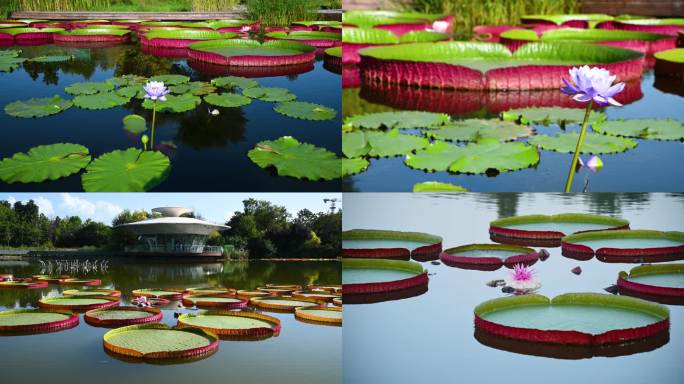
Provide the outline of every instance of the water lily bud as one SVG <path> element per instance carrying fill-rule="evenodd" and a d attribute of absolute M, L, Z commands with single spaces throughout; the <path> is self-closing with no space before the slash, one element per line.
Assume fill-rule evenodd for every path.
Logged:
<path fill-rule="evenodd" d="M 216 116 L 220 114 L 219 110 L 217 109 L 212 109 L 214 110 L 210 110 L 211 115 Z"/>
<path fill-rule="evenodd" d="M 141 141 L 145 146 L 149 141 L 149 137 L 146 135 L 142 135 L 141 140 Z"/>

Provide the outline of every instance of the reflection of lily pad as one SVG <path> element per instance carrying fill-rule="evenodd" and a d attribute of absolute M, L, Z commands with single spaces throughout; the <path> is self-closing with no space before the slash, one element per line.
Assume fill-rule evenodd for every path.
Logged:
<path fill-rule="evenodd" d="M 582 146 L 580 153 L 587 154 L 606 154 L 623 152 L 636 147 L 638 142 L 630 139 L 616 137 L 590 133 L 587 133 Z M 569 153 L 573 153 L 576 147 L 579 135 L 577 132 L 569 132 L 565 133 L 560 133 L 554 136 L 542 135 L 533 136 L 528 142 L 533 145 L 539 146 L 546 150 Z"/>
<path fill-rule="evenodd" d="M 212 79 L 211 82 L 214 86 L 231 89 L 234 88 L 239 88 L 243 89 L 251 88 L 259 86 L 259 82 L 253 79 L 243 77 L 233 76 L 226 76 Z"/>
<path fill-rule="evenodd" d="M 399 133 L 399 129 L 394 129 L 388 132 L 384 132 L 376 131 L 366 132 L 366 138 L 371 148 L 368 155 L 372 156 L 385 157 L 404 155 L 414 150 L 424 148 L 429 144 L 428 140 L 419 136 L 404 134 Z"/>
<path fill-rule="evenodd" d="M 669 140 L 684 140 L 684 124 L 680 121 L 672 119 L 633 119 L 629 120 L 622 120 L 606 121 L 592 126 L 593 130 L 600 133 L 616 136 L 630 137 L 644 139 Z"/>
<path fill-rule="evenodd" d="M 131 114 L 124 117 L 123 119 L 124 129 L 134 134 L 138 134 L 143 132 L 147 130 L 146 124 L 146 120 L 141 116 L 135 114 Z"/>
<path fill-rule="evenodd" d="M 0 72 L 8 72 L 15 69 L 19 67 L 20 64 L 26 60 L 25 58 L 15 57 L 8 55 L 0 55 Z"/>
<path fill-rule="evenodd" d="M 231 93 L 222 93 L 220 94 L 211 94 L 204 97 L 205 102 L 211 105 L 222 107 L 239 107 L 247 105 L 251 103 L 251 98 L 242 95 Z"/>
<path fill-rule="evenodd" d="M 22 52 L 22 50 L 20 49 L 7 49 L 5 50 L 0 50 L 0 57 L 4 56 L 9 57 L 18 57 Z"/>
<path fill-rule="evenodd" d="M 365 171 L 369 165 L 368 159 L 360 158 L 344 158 L 341 160 L 342 166 L 342 176 L 347 176 L 356 174 Z"/>
<path fill-rule="evenodd" d="M 468 120 L 453 121 L 435 130 L 426 131 L 425 134 L 430 138 L 449 141 L 477 141 L 483 138 L 492 138 L 501 141 L 511 141 L 517 138 L 526 137 L 532 135 L 533 131 L 528 126 L 516 124 L 512 122 L 496 120 L 474 119 L 466 119 Z"/>
<path fill-rule="evenodd" d="M 70 108 L 73 104 L 71 100 L 63 100 L 60 96 L 56 95 L 49 98 L 34 98 L 23 101 L 17 101 L 7 104 L 4 109 L 6 113 L 12 116 L 24 118 L 41 117 L 52 115 L 63 111 Z"/>
<path fill-rule="evenodd" d="M 428 181 L 414 184 L 412 190 L 414 192 L 468 192 L 468 190 L 462 187 L 453 184 L 440 182 Z"/>
<path fill-rule="evenodd" d="M 84 95 L 94 94 L 100 92 L 110 91 L 114 89 L 114 85 L 108 82 L 82 82 L 80 83 L 75 83 L 68 86 L 63 90 L 68 93 L 73 95 L 77 95 L 86 94 Z"/>
<path fill-rule="evenodd" d="M 166 95 L 166 101 L 156 101 L 156 110 L 159 112 L 171 112 L 180 113 L 195 109 L 196 106 L 200 104 L 201 100 L 197 95 L 187 94 L 175 95 L 170 94 Z M 142 105 L 145 109 L 152 109 L 155 102 L 146 98 Z"/>
<path fill-rule="evenodd" d="M 162 82 L 167 86 L 181 84 L 189 82 L 190 78 L 188 76 L 180 75 L 166 74 L 168 75 L 160 75 L 154 76 L 149 78 L 149 81 L 153 81 Z"/>
<path fill-rule="evenodd" d="M 344 120 L 344 124 L 359 128 L 374 129 L 378 129 L 382 127 L 391 128 L 433 128 L 441 126 L 448 122 L 451 118 L 447 115 L 442 113 L 437 113 L 417 111 L 399 111 L 395 112 L 387 112 L 371 113 L 362 115 L 350 116 Z"/>
<path fill-rule="evenodd" d="M 34 57 L 30 59 L 31 62 L 44 63 L 48 63 L 65 62 L 70 60 L 74 57 L 70 55 L 49 55 L 47 56 L 40 56 Z"/>
<path fill-rule="evenodd" d="M 412 168 L 430 171 L 445 171 L 465 173 L 484 173 L 491 169 L 501 172 L 511 171 L 529 167 L 539 162 L 539 156 L 535 147 L 529 146 L 523 143 L 502 143 L 494 139 L 483 139 L 478 142 L 469 144 L 465 146 L 457 146 L 441 141 L 436 141 L 428 146 L 425 150 L 420 150 L 413 154 L 407 154 L 405 164 Z"/>
<path fill-rule="evenodd" d="M 87 109 L 95 109 L 93 110 L 107 109 L 123 105 L 130 101 L 130 97 L 124 97 L 112 91 L 108 92 L 104 92 L 91 95 L 78 95 L 73 100 L 74 105 L 80 108 Z"/>
<path fill-rule="evenodd" d="M 334 153 L 307 143 L 301 143 L 292 137 L 285 136 L 275 140 L 258 142 L 254 148 L 248 152 L 248 157 L 262 168 L 273 166 L 277 169 L 278 175 L 315 180 L 328 180 L 339 178 L 341 173 L 341 163 Z"/>
<path fill-rule="evenodd" d="M 31 148 L 27 153 L 16 153 L 13 157 L 4 159 L 0 163 L 0 179 L 7 183 L 22 182 L 20 183 L 39 182 L 50 180 L 54 180 L 68 176 L 79 171 L 89 163 L 91 159 L 88 149 L 82 145 L 67 143 L 60 143 L 49 145 L 43 145 Z"/>
<path fill-rule="evenodd" d="M 296 99 L 296 95 L 292 93 L 286 88 L 270 87 L 251 87 L 253 88 L 244 89 L 243 94 L 251 98 L 255 98 L 263 101 L 272 102 L 282 102 L 291 101 Z"/>
<path fill-rule="evenodd" d="M 519 122 L 523 124 L 540 124 L 547 125 L 555 123 L 562 125 L 574 123 L 582 123 L 585 113 L 584 109 L 552 107 L 541 107 L 539 108 L 529 108 L 513 109 L 506 111 L 501 114 L 501 118 L 506 121 L 512 121 Z M 604 113 L 597 111 L 592 111 L 589 121 L 591 123 L 603 121 L 607 118 Z"/>
<path fill-rule="evenodd" d="M 274 107 L 274 110 L 279 113 L 290 117 L 307 120 L 327 120 L 334 119 L 337 113 L 335 109 L 321 105 L 312 103 L 295 101 L 293 102 L 287 102 L 279 104 Z"/>
<path fill-rule="evenodd" d="M 152 151 L 144 151 L 134 148 L 130 148 L 126 150 L 117 150 L 104 154 L 93 161 L 86 169 L 82 177 L 83 188 L 87 192 L 141 192 L 149 190 L 161 183 L 167 176 L 170 170 L 170 159 L 160 152 Z"/>
<path fill-rule="evenodd" d="M 349 158 L 352 158 L 366 155 L 370 150 L 370 146 L 367 141 L 365 135 L 364 131 L 353 131 L 351 132 L 346 132 L 342 134 L 342 151 L 345 156 Z"/>
<path fill-rule="evenodd" d="M 170 91 L 177 94 L 191 93 L 191 94 L 200 96 L 210 94 L 216 91 L 216 88 L 212 85 L 206 82 L 194 81 L 177 85 L 173 85 L 169 87 Z"/>

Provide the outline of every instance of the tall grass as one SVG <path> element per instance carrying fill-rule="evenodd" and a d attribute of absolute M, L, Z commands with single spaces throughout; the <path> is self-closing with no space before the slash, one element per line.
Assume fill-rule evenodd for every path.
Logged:
<path fill-rule="evenodd" d="M 10 17 L 12 12 L 13 12 L 19 9 L 19 0 L 0 0 L 0 18 L 4 19 Z"/>
<path fill-rule="evenodd" d="M 192 0 L 192 10 L 202 12 L 227 11 L 233 10 L 235 6 L 239 4 L 239 0 Z"/>
<path fill-rule="evenodd" d="M 106 8 L 110 6 L 112 2 L 109 0 L 19 0 L 19 9 L 26 11 L 78 11 L 91 10 L 95 8 Z"/>
<path fill-rule="evenodd" d="M 262 25 L 271 26 L 288 26 L 294 21 L 315 19 L 318 16 L 314 13 L 325 3 L 331 3 L 330 1 L 302 0 L 243 0 L 247 10 L 248 18 L 262 21 Z"/>
<path fill-rule="evenodd" d="M 454 29 L 456 38 L 470 38 L 472 34 L 472 28 L 477 25 L 488 24 L 519 24 L 521 16 L 528 14 L 562 14 L 577 13 L 581 5 L 581 0 L 450 0 L 414 0 L 412 4 L 412 10 L 430 13 L 445 13 L 454 16 Z"/>

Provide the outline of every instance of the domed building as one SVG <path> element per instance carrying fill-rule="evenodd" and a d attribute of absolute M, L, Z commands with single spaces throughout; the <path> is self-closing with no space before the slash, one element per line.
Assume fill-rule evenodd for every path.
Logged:
<path fill-rule="evenodd" d="M 139 255 L 162 256 L 193 256 L 218 258 L 223 256 L 223 247 L 207 246 L 206 242 L 209 235 L 214 232 L 228 229 L 228 226 L 216 224 L 187 216 L 192 215 L 193 210 L 181 207 L 160 207 L 152 209 L 156 216 L 149 219 L 117 226 L 116 228 L 125 228 L 137 236 L 137 244 L 125 248 L 126 253 Z"/>

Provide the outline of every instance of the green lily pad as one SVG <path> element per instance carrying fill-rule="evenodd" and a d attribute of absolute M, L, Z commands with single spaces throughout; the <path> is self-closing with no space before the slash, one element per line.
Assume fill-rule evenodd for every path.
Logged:
<path fill-rule="evenodd" d="M 181 94 L 188 93 L 199 96 L 203 95 L 207 95 L 215 92 L 216 88 L 212 85 L 210 83 L 198 81 L 189 82 L 177 85 L 173 85 L 169 87 L 170 91 L 177 94 Z"/>
<path fill-rule="evenodd" d="M 351 116 L 344 120 L 344 124 L 357 128 L 378 129 L 385 127 L 390 129 L 395 128 L 435 128 L 443 125 L 450 121 L 449 115 L 441 113 L 437 113 L 417 111 L 398 111 L 396 112 L 382 112 Z"/>
<path fill-rule="evenodd" d="M 167 177 L 171 167 L 169 158 L 160 152 L 154 151 L 144 151 L 134 148 L 130 148 L 126 150 L 117 150 L 104 154 L 90 163 L 82 177 L 82 184 L 85 192 L 142 192 L 150 190 L 159 184 Z"/>
<path fill-rule="evenodd" d="M 124 129 L 134 134 L 139 134 L 147 130 L 145 118 L 141 116 L 135 114 L 131 114 L 124 117 L 123 119 Z"/>
<path fill-rule="evenodd" d="M 21 182 L 19 183 L 40 182 L 51 180 L 55 180 L 78 172 L 87 165 L 91 159 L 88 149 L 82 145 L 67 143 L 59 143 L 50 145 L 43 145 L 31 148 L 27 153 L 16 153 L 10 158 L 6 158 L 0 161 L 0 179 L 8 183 Z"/>
<path fill-rule="evenodd" d="M 201 104 L 201 99 L 197 96 L 185 93 L 187 94 L 175 95 L 169 94 L 165 96 L 167 101 L 156 101 L 156 107 L 158 112 L 169 112 L 180 113 L 195 109 L 197 105 Z M 147 99 L 142 104 L 142 106 L 147 109 L 152 109 L 154 104 L 153 100 Z"/>
<path fill-rule="evenodd" d="M 124 75 L 116 77 L 111 78 L 106 81 L 112 84 L 116 87 L 121 87 L 135 85 L 144 85 L 148 78 L 139 75 L 127 74 L 129 75 Z"/>
<path fill-rule="evenodd" d="M 428 147 L 429 141 L 425 138 L 413 135 L 401 134 L 397 128 L 387 132 L 375 131 L 366 132 L 366 139 L 371 148 L 368 155 L 375 157 L 389 157 L 393 156 L 404 155 L 414 150 Z"/>
<path fill-rule="evenodd" d="M 21 63 L 22 63 L 26 60 L 25 58 L 15 57 L 8 55 L 0 55 L 0 72 L 8 72 L 13 70 L 19 67 Z"/>
<path fill-rule="evenodd" d="M 211 84 L 218 87 L 225 88 L 229 89 L 238 88 L 244 89 L 257 87 L 259 86 L 259 82 L 253 79 L 248 78 L 244 77 L 232 76 L 221 77 L 215 78 L 211 80 Z"/>
<path fill-rule="evenodd" d="M 350 132 L 346 132 L 342 134 L 342 151 L 345 156 L 349 158 L 353 158 L 363 156 L 367 154 L 370 150 L 370 145 L 366 139 L 364 131 L 352 131 Z"/>
<path fill-rule="evenodd" d="M 68 93 L 74 95 L 79 95 L 83 94 L 87 95 L 102 92 L 110 91 L 114 89 L 114 84 L 107 82 L 83 82 L 79 83 L 75 83 L 68 86 L 63 90 Z"/>
<path fill-rule="evenodd" d="M 0 57 L 4 56 L 9 57 L 18 57 L 23 51 L 20 49 L 8 49 L 4 50 L 0 50 Z"/>
<path fill-rule="evenodd" d="M 468 192 L 467 189 L 453 184 L 440 182 L 429 181 L 425 182 L 417 183 L 413 185 L 412 192 Z"/>
<path fill-rule="evenodd" d="M 566 108 L 554 107 L 542 107 L 538 108 L 529 108 L 513 109 L 503 112 L 501 115 L 502 120 L 518 122 L 522 124 L 539 124 L 548 125 L 554 123 L 564 126 L 565 124 L 582 123 L 585 115 L 585 109 Z M 589 120 L 592 124 L 606 119 L 606 115 L 598 111 L 592 111 Z"/>
<path fill-rule="evenodd" d="M 241 107 L 247 105 L 251 103 L 251 98 L 242 95 L 231 93 L 222 93 L 220 94 L 211 94 L 204 97 L 205 102 L 211 105 L 222 107 Z"/>
<path fill-rule="evenodd" d="M 643 139 L 668 140 L 684 140 L 684 124 L 680 121 L 672 119 L 631 119 L 629 120 L 621 120 L 605 121 L 599 124 L 592 125 L 592 129 L 596 132 L 615 136 L 628 137 Z"/>
<path fill-rule="evenodd" d="M 92 95 L 78 95 L 73 100 L 74 105 L 80 108 L 95 110 L 108 109 L 123 105 L 130 101 L 130 97 L 122 96 L 112 91 L 107 92 L 103 92 Z"/>
<path fill-rule="evenodd" d="M 307 143 L 301 143 L 289 135 L 275 140 L 258 142 L 254 148 L 248 152 L 248 157 L 259 166 L 263 168 L 273 166 L 278 170 L 278 175 L 313 180 L 331 180 L 341 177 L 341 163 L 334 153 Z"/>
<path fill-rule="evenodd" d="M 453 141 L 477 141 L 483 138 L 492 138 L 501 141 L 511 141 L 519 138 L 531 136 L 534 131 L 527 126 L 507 121 L 502 121 L 494 119 L 489 120 L 481 119 L 467 119 L 465 120 L 453 121 L 443 126 L 438 129 L 425 131 L 427 137 L 440 140 Z"/>
<path fill-rule="evenodd" d="M 368 159 L 360 158 L 344 158 L 341 160 L 342 166 L 342 176 L 348 176 L 360 173 L 366 170 L 369 165 Z"/>
<path fill-rule="evenodd" d="M 144 98 L 145 92 L 143 86 L 138 84 L 139 85 L 128 85 L 118 88 L 115 92 L 119 95 L 130 98 L 134 97 L 140 99 Z"/>
<path fill-rule="evenodd" d="M 73 56 L 69 55 L 50 55 L 46 56 L 40 56 L 34 57 L 30 59 L 31 62 L 44 63 L 66 62 L 73 59 Z"/>
<path fill-rule="evenodd" d="M 539 156 L 535 147 L 518 142 L 510 143 L 502 143 L 495 139 L 483 139 L 478 142 L 469 144 L 465 146 L 457 146 L 441 141 L 435 141 L 425 149 L 406 156 L 405 163 L 408 167 L 429 171 L 446 171 L 464 173 L 486 173 L 489 169 L 494 169 L 500 172 L 512 171 L 529 167 L 539 162 Z"/>
<path fill-rule="evenodd" d="M 623 152 L 636 147 L 638 143 L 634 140 L 591 133 L 587 133 L 584 140 L 580 153 L 587 154 L 606 154 Z M 532 145 L 539 146 L 544 149 L 559 152 L 570 153 L 574 153 L 579 136 L 578 132 L 569 132 L 565 133 L 560 133 L 554 136 L 541 135 L 534 136 L 527 141 Z"/>
<path fill-rule="evenodd" d="M 169 74 L 165 75 L 160 75 L 154 76 L 149 78 L 149 81 L 153 81 L 162 82 L 167 86 L 187 83 L 191 80 L 188 76 L 180 75 Z"/>
<path fill-rule="evenodd" d="M 286 88 L 270 87 L 251 87 L 253 88 L 244 89 L 243 94 L 251 98 L 255 98 L 263 101 L 272 102 L 282 102 L 291 101 L 296 99 L 296 95 L 292 93 Z"/>
<path fill-rule="evenodd" d="M 287 102 L 279 104 L 274 107 L 275 111 L 283 115 L 299 119 L 320 121 L 323 120 L 329 120 L 334 119 L 337 113 L 335 109 L 313 103 L 295 101 L 291 102 Z"/>
<path fill-rule="evenodd" d="M 43 117 L 58 113 L 68 109 L 73 105 L 72 101 L 63 99 L 60 96 L 56 95 L 55 96 L 46 98 L 34 98 L 27 100 L 22 100 L 13 102 L 6 105 L 4 109 L 6 113 L 12 116 L 24 118 Z"/>

